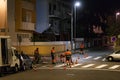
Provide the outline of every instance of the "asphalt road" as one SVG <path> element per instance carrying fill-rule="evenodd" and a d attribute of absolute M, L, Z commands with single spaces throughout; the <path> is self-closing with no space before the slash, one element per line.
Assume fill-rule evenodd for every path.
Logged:
<path fill-rule="evenodd" d="M 0 77 L 0 80 L 97 80 L 95 79 L 102 80 L 117 80 L 119 79 L 120 69 L 120 64 L 119 60 L 118 62 L 110 62 L 106 61 L 104 57 L 105 57 L 105 55 L 110 53 L 113 51 L 109 50 L 104 50 L 105 49 L 101 50 L 90 50 L 92 51 L 87 50 L 87 52 L 86 50 L 87 54 L 86 58 L 85 56 L 78 53 L 75 54 L 71 57 L 73 57 L 73 61 L 76 61 L 77 58 L 78 62 L 78 63 L 71 66 L 71 69 L 69 66 L 65 66 L 65 64 L 63 63 L 58 63 L 55 65 L 50 64 L 52 63 L 39 64 L 35 65 L 37 66 L 33 68 L 35 69 L 24 71 L 26 72 L 21 72 L 7 75 L 3 77 Z M 79 60 L 78 58 L 79 56 Z"/>
<path fill-rule="evenodd" d="M 120 73 L 119 71 L 115 71 L 99 70 L 89 70 L 83 69 L 85 70 L 79 69 L 65 69 L 67 70 L 63 69 L 55 69 L 51 70 L 47 69 L 40 69 L 36 71 L 32 70 L 24 72 L 20 72 L 20 73 L 13 74 L 3 77 L 0 78 L 0 80 L 119 80 Z"/>

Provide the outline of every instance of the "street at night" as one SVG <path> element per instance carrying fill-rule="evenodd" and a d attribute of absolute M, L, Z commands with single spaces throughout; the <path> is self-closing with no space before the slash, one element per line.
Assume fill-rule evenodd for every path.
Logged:
<path fill-rule="evenodd" d="M 114 61 L 110 62 L 106 60 L 105 61 L 105 56 L 106 54 L 110 54 L 112 51 L 113 50 L 108 50 L 104 49 L 106 50 L 95 50 L 89 51 L 91 50 L 86 50 L 88 55 L 89 56 L 84 57 L 84 55 L 77 53 L 76 53 L 72 55 L 73 61 L 78 58 L 79 55 L 81 57 L 78 59 L 78 63 L 73 64 L 70 69 L 69 65 L 67 68 L 67 66 L 65 67 L 66 64 L 64 63 L 60 63 L 54 64 L 54 65 L 50 63 L 38 64 L 31 70 L 26 70 L 28 71 L 21 72 L 10 74 L 5 75 L 5 76 L 0 78 L 2 80 L 9 80 L 7 79 L 17 80 L 21 79 L 28 80 L 41 80 L 39 79 L 46 80 L 50 79 L 53 80 L 82 80 L 80 79 L 89 80 L 97 80 L 95 79 L 102 80 L 100 79 L 105 80 L 119 80 L 120 66 L 120 65 L 119 61 Z"/>
<path fill-rule="evenodd" d="M 98 80 L 119 80 L 120 70 L 120 4 L 120 0 L 0 0 L 0 58 L 0 80 Z"/>

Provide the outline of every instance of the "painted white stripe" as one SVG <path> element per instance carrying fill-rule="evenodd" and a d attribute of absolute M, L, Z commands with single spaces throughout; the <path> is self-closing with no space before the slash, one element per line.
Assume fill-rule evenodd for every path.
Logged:
<path fill-rule="evenodd" d="M 108 66 L 107 64 L 103 64 L 101 65 L 94 68 L 102 68 Z"/>
<path fill-rule="evenodd" d="M 90 67 L 96 64 L 89 64 L 81 67 L 85 68 Z"/>
<path fill-rule="evenodd" d="M 106 59 L 107 58 L 103 58 L 102 61 L 105 61 Z"/>
<path fill-rule="evenodd" d="M 44 67 L 48 67 L 46 66 L 41 66 Z"/>
<path fill-rule="evenodd" d="M 115 65 L 109 68 L 110 69 L 115 69 L 119 67 L 120 67 L 120 65 Z"/>
<path fill-rule="evenodd" d="M 93 57 L 91 56 L 89 56 L 83 59 L 89 59 Z"/>
<path fill-rule="evenodd" d="M 67 65 L 64 63 L 64 64 L 57 65 L 54 67 L 59 67 Z"/>
<path fill-rule="evenodd" d="M 95 60 L 97 60 L 103 57 L 99 56 L 95 58 L 93 59 Z"/>
<path fill-rule="evenodd" d="M 76 65 L 72 65 L 71 67 L 75 67 L 83 64 L 74 64 Z"/>

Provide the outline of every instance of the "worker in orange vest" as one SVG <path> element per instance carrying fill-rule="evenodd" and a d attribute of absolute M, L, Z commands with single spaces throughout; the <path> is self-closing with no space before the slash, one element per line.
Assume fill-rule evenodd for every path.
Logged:
<path fill-rule="evenodd" d="M 80 45 L 80 53 L 83 54 L 84 54 L 83 49 L 84 51 L 84 46 L 85 48 L 83 41 Z"/>
<path fill-rule="evenodd" d="M 53 64 L 55 64 L 55 47 L 52 47 L 51 53 L 52 63 Z"/>
<path fill-rule="evenodd" d="M 71 50 L 70 52 L 68 48 L 67 51 L 64 53 L 66 57 L 66 61 L 67 65 L 69 65 L 70 66 L 72 61 L 71 56 L 72 52 L 71 54 Z"/>

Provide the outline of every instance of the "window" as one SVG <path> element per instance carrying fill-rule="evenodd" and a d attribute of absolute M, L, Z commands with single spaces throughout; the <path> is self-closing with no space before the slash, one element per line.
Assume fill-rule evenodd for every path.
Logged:
<path fill-rule="evenodd" d="M 49 13 L 51 16 L 51 3 L 49 3 Z"/>
<path fill-rule="evenodd" d="M 32 12 L 31 12 L 27 10 L 23 9 L 22 12 L 22 21 L 25 22 L 31 22 L 32 20 Z"/>
<path fill-rule="evenodd" d="M 120 54 L 120 50 L 116 52 L 116 54 Z"/>
<path fill-rule="evenodd" d="M 56 5 L 54 3 L 53 8 L 53 10 L 56 10 Z"/>

